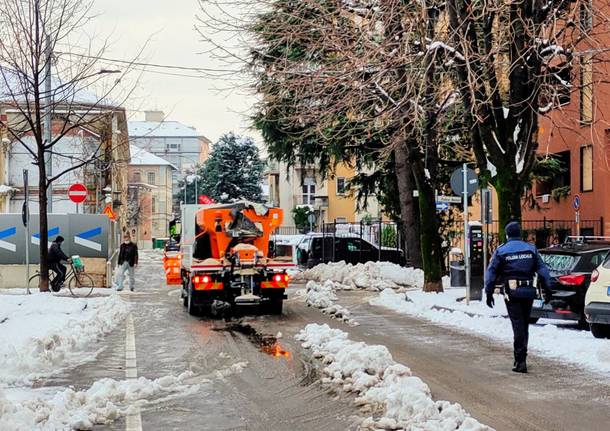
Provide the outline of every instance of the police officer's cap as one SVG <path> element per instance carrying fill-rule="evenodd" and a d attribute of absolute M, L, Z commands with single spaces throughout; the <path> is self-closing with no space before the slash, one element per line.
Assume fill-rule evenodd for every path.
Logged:
<path fill-rule="evenodd" d="M 508 238 L 520 238 L 521 236 L 521 231 L 520 224 L 516 221 L 512 221 L 507 224 L 505 228 L 505 232 Z"/>

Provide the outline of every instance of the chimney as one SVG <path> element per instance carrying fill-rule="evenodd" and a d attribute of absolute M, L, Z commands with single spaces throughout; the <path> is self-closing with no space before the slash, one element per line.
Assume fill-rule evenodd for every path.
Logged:
<path fill-rule="evenodd" d="M 145 111 L 145 121 L 154 122 L 163 122 L 165 119 L 165 115 L 163 111 Z"/>

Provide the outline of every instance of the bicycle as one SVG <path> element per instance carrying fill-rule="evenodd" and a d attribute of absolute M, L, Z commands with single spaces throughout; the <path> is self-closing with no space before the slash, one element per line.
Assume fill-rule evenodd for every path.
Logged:
<path fill-rule="evenodd" d="M 94 282 L 91 276 L 85 273 L 83 266 L 76 267 L 72 261 L 69 264 L 70 268 L 67 273 L 63 285 L 56 291 L 51 287 L 51 283 L 54 279 L 56 275 L 54 271 L 49 270 L 49 288 L 55 293 L 59 292 L 63 286 L 67 287 L 73 297 L 86 297 L 90 296 L 94 288 Z M 29 285 L 40 286 L 40 273 L 38 270 L 29 280 Z M 37 284 L 33 284 L 36 280 Z"/>

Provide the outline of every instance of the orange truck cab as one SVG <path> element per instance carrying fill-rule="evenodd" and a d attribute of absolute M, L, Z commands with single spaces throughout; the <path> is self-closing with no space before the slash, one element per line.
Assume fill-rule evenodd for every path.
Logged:
<path fill-rule="evenodd" d="M 287 271 L 295 266 L 290 260 L 273 259 L 273 251 L 269 249 L 271 235 L 281 225 L 283 217 L 282 210 L 248 202 L 238 202 L 230 204 L 220 204 L 201 206 L 195 211 L 194 220 L 195 228 L 192 242 L 181 249 L 185 257 L 182 261 L 181 273 L 183 302 L 190 314 L 198 314 L 201 310 L 209 311 L 214 315 L 222 314 L 236 306 L 259 305 L 270 314 L 281 314 L 289 279 Z M 189 221 L 182 219 L 182 227 Z"/>

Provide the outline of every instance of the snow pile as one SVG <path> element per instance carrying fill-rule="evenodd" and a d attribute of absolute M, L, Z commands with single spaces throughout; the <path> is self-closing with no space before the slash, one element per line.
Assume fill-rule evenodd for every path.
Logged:
<path fill-rule="evenodd" d="M 18 190 L 10 186 L 4 184 L 0 184 L 0 194 L 5 194 Z"/>
<path fill-rule="evenodd" d="M 9 400 L 0 388 L 0 428 L 4 431 L 37 430 L 58 430 L 62 429 L 89 430 L 95 425 L 107 424 L 128 413 L 132 405 L 143 405 L 153 399 L 175 394 L 183 395 L 197 391 L 199 386 L 186 384 L 185 380 L 192 377 L 192 373 L 186 372 L 179 376 L 167 376 L 154 380 L 150 380 L 143 377 L 133 380 L 123 380 L 103 379 L 96 382 L 88 389 L 84 391 L 69 389 L 59 392 L 50 398 L 36 397 L 21 401 Z"/>
<path fill-rule="evenodd" d="M 306 305 L 321 309 L 323 313 L 328 314 L 333 318 L 340 320 L 353 326 L 359 325 L 352 319 L 349 310 L 342 306 L 335 303 L 338 299 L 334 292 L 344 287 L 332 281 L 328 280 L 323 284 L 317 283 L 313 281 L 309 281 L 306 286 L 305 299 Z"/>
<path fill-rule="evenodd" d="M 506 310 L 502 295 L 495 295 L 495 305 L 494 310 L 485 311 L 485 304 L 472 301 L 470 306 L 453 302 L 452 310 L 442 306 L 450 301 L 447 294 L 416 294 L 409 292 L 407 301 L 404 293 L 397 293 L 390 289 L 386 289 L 369 302 L 373 305 L 382 306 L 400 313 L 422 318 L 435 323 L 471 334 L 476 334 L 499 341 L 508 346 L 512 346 L 513 336 L 510 320 L 501 316 Z M 551 321 L 555 324 L 530 325 L 529 334 L 529 350 L 545 357 L 555 359 L 597 372 L 610 373 L 610 343 L 602 339 L 595 339 L 589 331 L 576 331 L 572 329 L 562 329 L 559 322 Z"/>
<path fill-rule="evenodd" d="M 238 374 L 242 372 L 248 365 L 248 361 L 241 361 L 243 362 L 238 362 L 226 368 L 216 371 L 216 377 L 220 378 L 224 378 L 234 374 Z M 225 352 L 221 352 L 221 358 L 223 354 L 228 356 Z"/>
<path fill-rule="evenodd" d="M 309 324 L 296 337 L 304 348 L 311 349 L 314 357 L 320 359 L 326 366 L 323 370 L 324 377 L 322 381 L 344 391 L 357 394 L 356 403 L 371 414 L 361 425 L 363 429 L 399 429 L 437 431 L 459 430 L 464 431 L 482 431 L 491 429 L 469 416 L 459 404 L 433 400 L 428 386 L 418 377 L 413 376 L 409 368 L 395 362 L 386 346 L 377 346 L 349 340 L 348 334 L 340 330 L 332 329 L 327 325 Z"/>
<path fill-rule="evenodd" d="M 345 286 L 349 289 L 364 289 L 374 291 L 381 291 L 387 288 L 396 289 L 410 287 L 417 287 L 422 288 L 424 283 L 424 274 L 422 270 L 413 268 L 405 268 L 398 265 L 387 262 L 375 262 L 359 263 L 355 265 L 349 264 L 343 261 L 335 263 L 321 264 L 302 273 L 298 278 L 305 280 L 311 280 L 319 282 L 324 282 L 330 280 Z"/>
<path fill-rule="evenodd" d="M 417 290 L 406 292 L 406 296 L 407 300 L 425 309 L 445 309 L 451 311 L 455 310 L 464 312 L 471 315 L 492 316 L 498 316 L 507 317 L 507 312 L 505 303 L 501 296 L 497 295 L 495 299 L 495 307 L 492 309 L 488 307 L 484 301 L 472 301 L 467 305 L 465 300 L 466 292 L 466 288 L 447 288 L 443 293 L 429 292 L 425 292 Z"/>
<path fill-rule="evenodd" d="M 95 357 L 95 353 L 90 346 L 103 335 L 111 331 L 122 321 L 128 310 L 128 305 L 117 295 L 99 298 L 75 299 L 71 297 L 60 297 L 49 294 L 38 293 L 33 295 L 1 295 L 0 303 L 0 384 L 24 383 L 54 373 L 67 366 L 73 367 Z"/>

